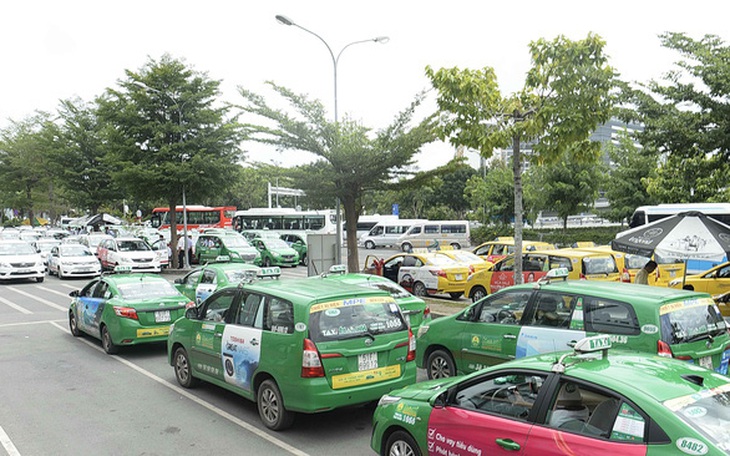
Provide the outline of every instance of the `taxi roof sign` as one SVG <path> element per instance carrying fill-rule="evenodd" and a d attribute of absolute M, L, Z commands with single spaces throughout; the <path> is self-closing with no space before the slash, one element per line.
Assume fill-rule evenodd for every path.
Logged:
<path fill-rule="evenodd" d="M 580 340 L 573 344 L 573 352 L 564 354 L 560 358 L 552 367 L 552 372 L 559 373 L 563 373 L 568 366 L 565 363 L 566 358 L 575 356 L 582 357 L 582 355 L 589 355 L 600 351 L 604 360 L 607 356 L 608 350 L 612 348 L 612 343 L 609 335 L 597 335 L 595 336 L 587 337 Z"/>
<path fill-rule="evenodd" d="M 256 274 L 256 278 L 277 278 L 281 276 L 281 271 L 279 267 L 264 267 L 259 269 Z"/>
<path fill-rule="evenodd" d="M 219 255 L 215 258 L 215 262 L 229 262 L 230 260 L 230 256 L 228 255 Z"/>
<path fill-rule="evenodd" d="M 540 288 L 540 286 L 544 284 L 548 284 L 555 280 L 560 279 L 566 281 L 569 275 L 570 271 L 566 268 L 555 268 L 548 271 L 546 275 L 538 280 L 535 284 L 535 288 Z"/>
<path fill-rule="evenodd" d="M 331 266 L 328 271 L 328 274 L 344 274 L 348 271 L 346 265 L 342 264 L 337 264 Z"/>

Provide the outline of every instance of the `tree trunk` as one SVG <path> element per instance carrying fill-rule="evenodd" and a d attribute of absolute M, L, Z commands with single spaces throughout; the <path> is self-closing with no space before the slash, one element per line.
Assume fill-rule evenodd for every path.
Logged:
<path fill-rule="evenodd" d="M 513 138 L 513 163 L 514 185 L 514 228 L 515 250 L 514 275 L 514 285 L 523 283 L 522 267 L 523 221 L 523 207 L 522 164 L 520 146 L 520 137 L 516 134 Z M 516 119 L 519 113 L 515 112 Z"/>
<path fill-rule="evenodd" d="M 347 264 L 349 272 L 360 272 L 359 261 L 359 255 L 357 241 L 357 224 L 359 216 L 359 212 L 354 198 L 346 198 L 342 200 L 344 207 L 346 225 L 347 251 Z"/>
<path fill-rule="evenodd" d="M 170 245 L 172 253 L 171 263 L 171 267 L 175 269 L 181 267 L 178 260 L 179 256 L 177 250 L 178 241 L 177 228 L 176 201 L 174 200 L 169 200 L 168 203 L 169 207 L 170 229 L 170 237 L 171 235 Z M 183 237 L 185 234 L 183 232 Z"/>

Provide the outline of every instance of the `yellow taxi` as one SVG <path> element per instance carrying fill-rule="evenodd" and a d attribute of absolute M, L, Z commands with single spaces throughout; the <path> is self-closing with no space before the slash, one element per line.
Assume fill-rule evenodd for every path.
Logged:
<path fill-rule="evenodd" d="M 580 250 L 599 252 L 607 252 L 614 256 L 621 275 L 620 282 L 630 283 L 634 283 L 636 275 L 651 258 L 638 255 L 628 254 L 614 250 L 608 245 L 600 245 L 600 246 L 580 248 Z M 674 258 L 670 258 L 655 254 L 651 257 L 658 265 L 654 272 L 648 277 L 648 284 L 651 285 L 664 287 L 677 277 L 681 278 L 685 272 L 685 264 L 680 260 Z"/>
<path fill-rule="evenodd" d="M 567 280 L 592 280 L 616 282 L 620 281 L 620 273 L 614 257 L 609 252 L 594 252 L 575 249 L 558 249 L 556 250 L 540 250 L 523 254 L 522 269 L 523 283 L 535 282 L 546 275 L 549 270 L 559 268 L 566 268 L 568 272 Z M 464 294 L 475 302 L 484 297 L 501 289 L 514 285 L 514 254 L 496 263 L 491 269 L 472 274 L 468 279 Z"/>
<path fill-rule="evenodd" d="M 472 275 L 469 266 L 455 261 L 445 255 L 434 252 L 411 252 L 397 254 L 385 259 L 378 259 L 371 255 L 366 258 L 364 272 L 383 276 L 398 284 L 416 296 L 422 296 L 438 294 L 449 294 L 452 299 L 458 299 L 463 293 L 467 283 L 467 278 Z"/>
<path fill-rule="evenodd" d="M 730 262 L 726 262 L 701 273 L 693 275 L 689 275 L 684 278 L 684 284 L 681 276 L 669 282 L 668 286 L 674 288 L 705 292 L 715 296 L 724 294 L 730 292 Z"/>
<path fill-rule="evenodd" d="M 472 273 L 481 271 L 492 267 L 494 263 L 485 260 L 473 253 L 465 250 L 455 249 L 448 247 L 442 247 L 438 250 L 434 252 L 438 254 L 444 255 L 455 261 L 468 265 L 470 268 Z"/>
<path fill-rule="evenodd" d="M 481 244 L 474 249 L 473 253 L 485 260 L 494 264 L 507 256 L 515 253 L 515 241 L 513 237 L 498 237 L 493 241 L 489 241 Z M 554 245 L 546 242 L 538 241 L 523 240 L 523 253 L 538 250 L 556 249 Z"/>

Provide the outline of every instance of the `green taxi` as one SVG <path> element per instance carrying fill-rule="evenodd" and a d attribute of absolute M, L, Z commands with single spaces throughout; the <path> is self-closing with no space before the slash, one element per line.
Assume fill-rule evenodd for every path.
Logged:
<path fill-rule="evenodd" d="M 296 267 L 300 260 L 299 254 L 283 240 L 279 238 L 255 238 L 250 242 L 259 252 L 261 256 L 261 263 L 264 267 L 275 266 L 285 266 Z"/>
<path fill-rule="evenodd" d="M 297 251 L 299 255 L 300 261 L 301 264 L 307 266 L 308 264 L 308 247 L 306 234 L 303 233 L 293 232 L 290 233 L 284 232 L 280 234 L 280 238 L 286 242 L 290 247 Z"/>
<path fill-rule="evenodd" d="M 341 407 L 375 401 L 388 392 L 416 382 L 415 339 L 397 303 L 388 292 L 333 281 L 327 282 L 303 279 L 262 280 L 218 290 L 175 322 L 168 338 L 168 360 L 180 385 L 190 387 L 203 380 L 255 401 L 263 424 L 273 430 L 285 429 L 292 424 L 296 413 L 318 413 Z M 260 277 L 277 277 L 280 273 L 279 268 L 261 268 Z"/>
<path fill-rule="evenodd" d="M 413 385 L 382 396 L 374 413 L 371 446 L 380 455 L 499 455 L 503 454 L 536 455 L 620 455 L 625 456 L 730 455 L 730 378 L 694 365 L 649 354 L 611 349 L 610 336 L 604 335 L 577 340 L 572 351 L 524 358 L 488 368 L 467 376 L 434 380 Z"/>
<path fill-rule="evenodd" d="M 221 256 L 227 256 L 231 261 L 248 263 L 261 265 L 262 259 L 260 253 L 240 234 L 231 230 L 209 229 L 199 236 L 196 242 L 195 249 L 195 255 L 198 263 L 202 264 L 210 261 L 214 261 Z"/>
<path fill-rule="evenodd" d="M 563 350 L 572 342 L 595 334 L 609 334 L 615 346 L 680 359 L 727 374 L 730 357 L 730 337 L 726 323 L 711 296 L 705 293 L 624 283 L 577 280 L 564 280 L 570 272 L 564 269 L 548 271 L 547 278 L 533 283 L 508 287 L 475 303 L 455 315 L 438 319 L 420 327 L 418 333 L 417 360 L 419 367 L 424 367 L 429 378 L 437 378 L 475 371 L 488 366 L 531 355 Z"/>
<path fill-rule="evenodd" d="M 251 264 L 245 263 L 229 262 L 228 256 L 221 256 L 216 259 L 220 262 L 207 264 L 201 267 L 197 267 L 181 278 L 174 279 L 174 287 L 182 294 L 192 301 L 198 304 L 219 288 L 237 284 L 251 276 L 256 276 L 259 268 Z"/>
<path fill-rule="evenodd" d="M 74 290 L 69 295 L 73 297 L 68 314 L 71 334 L 77 337 L 85 333 L 101 340 L 102 346 L 106 353 L 111 354 L 117 353 L 120 346 L 124 346 L 166 341 L 170 330 L 171 323 L 185 314 L 185 309 L 194 305 L 189 298 L 182 295 L 164 278 L 156 274 L 106 274 L 90 282 L 80 290 Z M 121 271 L 121 266 L 115 269 Z"/>
<path fill-rule="evenodd" d="M 309 279 L 313 280 L 322 279 L 326 281 L 338 281 L 344 283 L 362 286 L 362 287 L 380 289 L 390 293 L 400 307 L 403 314 L 408 316 L 411 330 L 415 332 L 421 324 L 431 321 L 430 309 L 424 300 L 413 295 L 402 287 L 388 279 L 383 277 L 370 274 L 356 273 L 346 273 L 346 267 L 343 265 L 336 265 L 331 267 L 328 273 L 318 276 L 314 276 Z"/>

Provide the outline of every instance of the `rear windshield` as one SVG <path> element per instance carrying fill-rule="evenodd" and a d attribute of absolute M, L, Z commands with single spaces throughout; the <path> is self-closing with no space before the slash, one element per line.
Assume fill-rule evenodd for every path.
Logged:
<path fill-rule="evenodd" d="M 594 256 L 583 258 L 583 264 L 584 274 L 588 275 L 599 274 L 608 274 L 617 273 L 618 271 L 614 258 L 609 255 L 604 256 Z"/>
<path fill-rule="evenodd" d="M 146 251 L 150 250 L 150 248 L 145 241 L 141 240 L 129 240 L 127 241 L 119 241 L 118 243 L 119 251 L 123 252 L 130 251 Z"/>
<path fill-rule="evenodd" d="M 730 382 L 718 388 L 706 389 L 694 394 L 665 401 L 664 405 L 678 417 L 690 426 L 697 432 L 705 437 L 727 453 L 730 453 Z"/>
<path fill-rule="evenodd" d="M 250 247 L 250 244 L 246 240 L 246 239 L 241 236 L 229 236 L 224 238 L 223 239 L 223 243 L 228 247 Z"/>
<path fill-rule="evenodd" d="M 384 296 L 378 297 L 345 299 L 312 305 L 310 309 L 309 331 L 310 337 L 314 342 L 342 340 L 364 337 L 373 337 L 379 334 L 390 333 L 407 330 L 408 326 L 393 298 Z"/>
<path fill-rule="evenodd" d="M 726 332 L 726 324 L 719 310 L 712 299 L 708 297 L 684 300 L 666 304 L 660 307 L 659 311 L 661 324 L 662 340 L 670 344 L 685 343 L 692 342 L 722 335 Z"/>
<path fill-rule="evenodd" d="M 93 253 L 89 249 L 82 245 L 75 245 L 71 244 L 69 245 L 65 245 L 60 248 L 59 253 L 63 256 L 73 257 L 94 256 Z"/>
<path fill-rule="evenodd" d="M 121 295 L 125 299 L 144 299 L 181 296 L 179 293 L 170 282 L 163 280 L 156 280 L 154 281 L 143 281 L 120 284 L 117 287 Z"/>
<path fill-rule="evenodd" d="M 645 264 L 649 261 L 649 258 L 644 256 L 629 254 L 625 255 L 625 264 L 626 268 L 631 269 L 639 269 L 643 268 Z"/>

